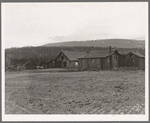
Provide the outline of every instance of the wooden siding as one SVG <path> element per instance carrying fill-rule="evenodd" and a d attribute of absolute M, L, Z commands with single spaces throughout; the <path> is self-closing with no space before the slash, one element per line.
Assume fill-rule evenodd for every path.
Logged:
<path fill-rule="evenodd" d="M 75 61 L 71 61 L 71 68 L 75 68 Z"/>
<path fill-rule="evenodd" d="M 125 67 L 125 56 L 123 56 L 119 55 L 118 58 L 118 67 Z"/>
<path fill-rule="evenodd" d="M 145 58 L 143 58 L 139 57 L 134 54 L 131 53 L 127 55 L 125 59 L 125 67 L 131 67 L 139 69 L 144 69 L 145 67 Z"/>
<path fill-rule="evenodd" d="M 102 63 L 103 70 L 107 70 L 111 69 L 110 64 L 110 57 L 107 57 L 102 59 L 103 61 L 103 65 Z"/>
<path fill-rule="evenodd" d="M 79 59 L 79 69 L 82 70 L 101 70 L 102 69 L 101 60 L 103 59 L 98 58 L 96 59 Z"/>
<path fill-rule="evenodd" d="M 88 59 L 89 68 L 87 69 L 92 69 L 92 59 Z"/>
<path fill-rule="evenodd" d="M 97 70 L 98 68 L 100 71 L 101 67 L 101 59 L 96 59 Z"/>
<path fill-rule="evenodd" d="M 69 60 L 67 60 L 67 68 L 70 68 L 71 66 L 71 64 Z"/>
<path fill-rule="evenodd" d="M 130 54 L 126 56 L 126 67 L 138 67 L 138 65 L 139 61 L 137 60 L 139 60 L 137 56 L 133 55 L 131 57 Z"/>
<path fill-rule="evenodd" d="M 85 59 L 82 60 L 82 64 L 83 66 L 82 65 L 83 69 L 87 69 L 85 67 Z"/>
<path fill-rule="evenodd" d="M 140 58 L 139 61 L 139 69 L 140 69 L 144 70 L 145 68 L 145 59 L 144 58 Z"/>
<path fill-rule="evenodd" d="M 144 69 L 145 67 L 145 58 L 138 57 L 138 56 L 132 53 L 129 54 L 125 56 L 120 54 L 116 51 L 114 53 L 106 57 L 94 58 L 85 58 L 79 59 L 79 69 L 82 70 L 88 70 L 86 69 L 93 70 L 108 70 L 118 68 L 128 67 L 131 68 L 129 67 L 140 69 Z"/>

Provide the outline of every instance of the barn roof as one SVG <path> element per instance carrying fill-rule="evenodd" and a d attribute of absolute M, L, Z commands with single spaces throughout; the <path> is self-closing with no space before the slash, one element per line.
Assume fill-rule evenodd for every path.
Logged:
<path fill-rule="evenodd" d="M 146 57 L 138 52 L 129 52 L 132 53 L 137 56 L 142 58 Z"/>
<path fill-rule="evenodd" d="M 111 49 L 111 54 L 109 50 L 104 50 L 92 51 L 87 55 L 84 57 L 81 58 L 96 58 L 105 57 L 111 55 L 115 50 L 114 48 L 112 51 Z"/>
<path fill-rule="evenodd" d="M 124 55 L 128 55 L 129 53 L 133 53 L 135 55 L 139 57 L 145 57 L 143 53 L 142 54 L 137 50 L 131 49 L 125 50 L 127 49 L 120 49 L 118 50 L 119 54 Z"/>
<path fill-rule="evenodd" d="M 67 56 L 69 60 L 74 61 L 78 60 L 79 57 L 83 57 L 87 55 L 87 53 L 86 52 L 76 51 L 70 51 L 62 50 L 63 53 Z"/>

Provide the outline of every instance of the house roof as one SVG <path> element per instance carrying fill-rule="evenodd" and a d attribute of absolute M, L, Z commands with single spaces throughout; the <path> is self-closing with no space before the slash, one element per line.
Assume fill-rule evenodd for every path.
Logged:
<path fill-rule="evenodd" d="M 73 61 L 77 61 L 80 56 L 80 58 L 86 56 L 88 54 L 86 52 L 76 51 L 70 51 L 62 50 L 63 53 L 67 56 L 69 60 Z"/>
<path fill-rule="evenodd" d="M 110 55 L 115 51 L 117 50 L 113 49 L 111 50 L 111 54 L 109 50 L 104 50 L 92 51 L 87 55 L 84 57 L 81 58 L 95 58 L 106 57 Z"/>

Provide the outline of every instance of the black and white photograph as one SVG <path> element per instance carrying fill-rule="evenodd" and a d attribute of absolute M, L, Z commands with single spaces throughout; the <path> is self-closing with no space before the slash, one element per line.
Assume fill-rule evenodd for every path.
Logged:
<path fill-rule="evenodd" d="M 2 120 L 5 121 L 148 121 L 149 113 L 149 103 L 148 58 L 148 2 L 38 2 L 20 3 L 2 3 L 1 16 L 2 20 L 1 24 L 2 36 Z"/>

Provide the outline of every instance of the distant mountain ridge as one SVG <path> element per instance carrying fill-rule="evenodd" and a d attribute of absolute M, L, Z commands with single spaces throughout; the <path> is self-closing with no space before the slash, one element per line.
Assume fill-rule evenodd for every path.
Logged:
<path fill-rule="evenodd" d="M 145 48 L 145 40 L 140 40 L 124 39 L 99 39 L 97 40 L 80 41 L 69 41 L 63 42 L 53 43 L 49 43 L 42 46 L 47 47 L 51 47 L 55 46 L 59 47 L 64 46 L 69 47 L 78 46 L 82 46 L 89 47 L 87 46 L 102 47 L 106 47 L 110 46 L 118 48 Z"/>

